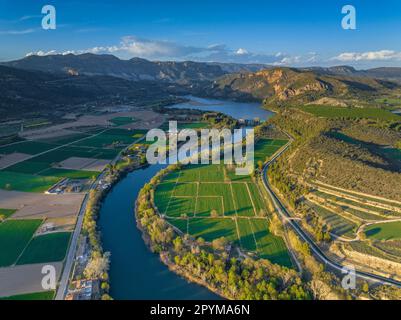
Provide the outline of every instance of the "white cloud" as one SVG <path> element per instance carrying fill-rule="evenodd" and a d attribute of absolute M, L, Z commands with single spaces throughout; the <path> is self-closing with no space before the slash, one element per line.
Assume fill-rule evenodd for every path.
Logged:
<path fill-rule="evenodd" d="M 380 51 L 358 52 L 346 52 L 342 53 L 337 56 L 332 58 L 331 60 L 336 60 L 344 62 L 349 62 L 368 61 L 372 61 L 395 60 L 401 60 L 401 52 L 397 52 L 393 50 L 378 50 Z"/>
<path fill-rule="evenodd" d="M 240 48 L 236 51 L 237 56 L 238 55 L 244 55 L 249 53 L 246 49 Z"/>
<path fill-rule="evenodd" d="M 0 30 L 0 35 L 22 35 L 31 33 L 35 32 L 35 29 L 31 28 L 30 29 L 16 30 Z"/>
<path fill-rule="evenodd" d="M 294 56 L 280 52 L 270 54 L 264 53 L 255 53 L 241 47 L 235 50 L 229 48 L 224 44 L 215 44 L 204 47 L 182 45 L 171 41 L 145 39 L 133 36 L 127 36 L 122 38 L 119 44 L 110 46 L 98 46 L 81 50 L 71 50 L 58 52 L 42 50 L 36 53 L 29 53 L 30 55 L 35 54 L 41 55 L 56 54 L 66 54 L 70 53 L 79 54 L 85 53 L 104 54 L 113 54 L 121 58 L 126 58 L 139 57 L 154 60 L 185 60 L 242 63 L 255 63 L 277 65 L 301 65 L 305 63 L 315 61 L 317 56 L 316 53 L 309 53 L 305 55 L 298 55 Z"/>

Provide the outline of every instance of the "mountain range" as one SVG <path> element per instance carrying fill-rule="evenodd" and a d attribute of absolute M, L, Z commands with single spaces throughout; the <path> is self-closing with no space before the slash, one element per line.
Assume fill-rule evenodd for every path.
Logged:
<path fill-rule="evenodd" d="M 282 105 L 311 103 L 324 105 L 355 106 L 371 105 L 378 97 L 390 96 L 396 91 L 401 93 L 401 68 L 378 68 L 366 70 L 358 70 L 349 66 L 294 68 L 277 67 L 259 64 L 240 64 L 234 63 L 151 61 L 139 58 L 123 60 L 111 55 L 99 55 L 87 53 L 79 55 L 72 54 L 39 56 L 33 55 L 21 59 L 0 64 L 0 111 L 16 113 L 27 110 L 33 111 L 43 108 L 71 105 L 89 102 L 132 101 L 149 101 L 155 98 L 168 98 L 172 94 L 190 94 L 228 99 L 264 101 L 271 105 Z"/>

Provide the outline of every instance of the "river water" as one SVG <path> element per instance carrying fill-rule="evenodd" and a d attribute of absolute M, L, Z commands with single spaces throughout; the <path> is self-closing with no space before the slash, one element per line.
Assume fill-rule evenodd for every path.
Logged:
<path fill-rule="evenodd" d="M 134 214 L 134 204 L 140 189 L 160 170 L 166 165 L 151 165 L 146 168 L 137 170 L 129 174 L 118 183 L 114 187 L 108 194 L 105 199 L 100 212 L 99 225 L 104 250 L 111 252 L 111 265 L 110 272 L 111 296 L 115 299 L 175 299 L 179 300 L 190 299 L 220 299 L 215 294 L 203 287 L 189 282 L 173 273 L 161 262 L 158 255 L 152 253 L 145 244 L 141 235 L 141 231 L 137 229 Z M 261 109 L 259 104 L 251 103 L 243 103 L 191 97 L 193 102 L 178 104 L 173 107 L 180 108 L 194 108 L 203 110 L 223 112 L 235 118 L 244 118 L 248 119 L 257 117 L 264 119 L 271 117 L 274 113 Z"/>

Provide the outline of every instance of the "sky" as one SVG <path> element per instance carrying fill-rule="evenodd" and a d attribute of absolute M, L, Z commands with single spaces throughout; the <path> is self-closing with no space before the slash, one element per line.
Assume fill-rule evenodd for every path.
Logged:
<path fill-rule="evenodd" d="M 345 1 L 335 0 L 274 0 L 185 0 L 95 0 L 58 0 L 0 0 L 0 61 L 16 60 L 32 54 L 42 55 L 92 52 L 98 54 L 113 54 L 123 59 L 138 57 L 154 60 L 184 60 L 253 63 L 289 66 L 317 66 L 350 65 L 360 69 L 384 66 L 401 66 L 401 0 L 349 0 Z M 42 29 L 42 8 L 46 5 L 53 5 L 56 10 L 56 30 L 46 30 Z M 356 29 L 342 29 L 342 20 L 345 15 L 341 12 L 344 5 L 351 5 L 355 8 Z"/>

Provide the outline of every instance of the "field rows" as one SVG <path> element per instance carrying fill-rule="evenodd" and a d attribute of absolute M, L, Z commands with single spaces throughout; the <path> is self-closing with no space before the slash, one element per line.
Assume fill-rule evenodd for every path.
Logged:
<path fill-rule="evenodd" d="M 155 193 L 155 204 L 160 214 L 164 215 L 168 222 L 183 232 L 187 233 L 196 238 L 200 237 L 209 242 L 222 236 L 239 247 L 245 252 L 253 252 L 264 258 L 283 265 L 292 266 L 284 241 L 270 233 L 267 218 L 258 217 L 258 213 L 265 207 L 262 197 L 257 185 L 249 178 L 245 180 L 230 180 L 224 165 L 189 165 L 178 172 L 174 172 L 166 176 L 158 186 Z"/>
<path fill-rule="evenodd" d="M 105 160 L 110 161 L 115 158 L 122 149 L 134 142 L 145 133 L 143 130 L 128 130 L 115 128 L 101 131 L 96 131 L 92 134 L 82 133 L 39 141 L 25 141 L 0 147 L 0 154 L 10 154 L 15 152 L 28 154 L 32 156 L 31 158 L 7 167 L 0 171 L 0 188 L 10 190 L 14 190 L 30 192 L 42 192 L 48 189 L 63 178 L 82 179 L 89 179 L 94 178 L 100 173 L 97 171 L 68 169 L 56 167 L 59 163 L 73 157 Z"/>

